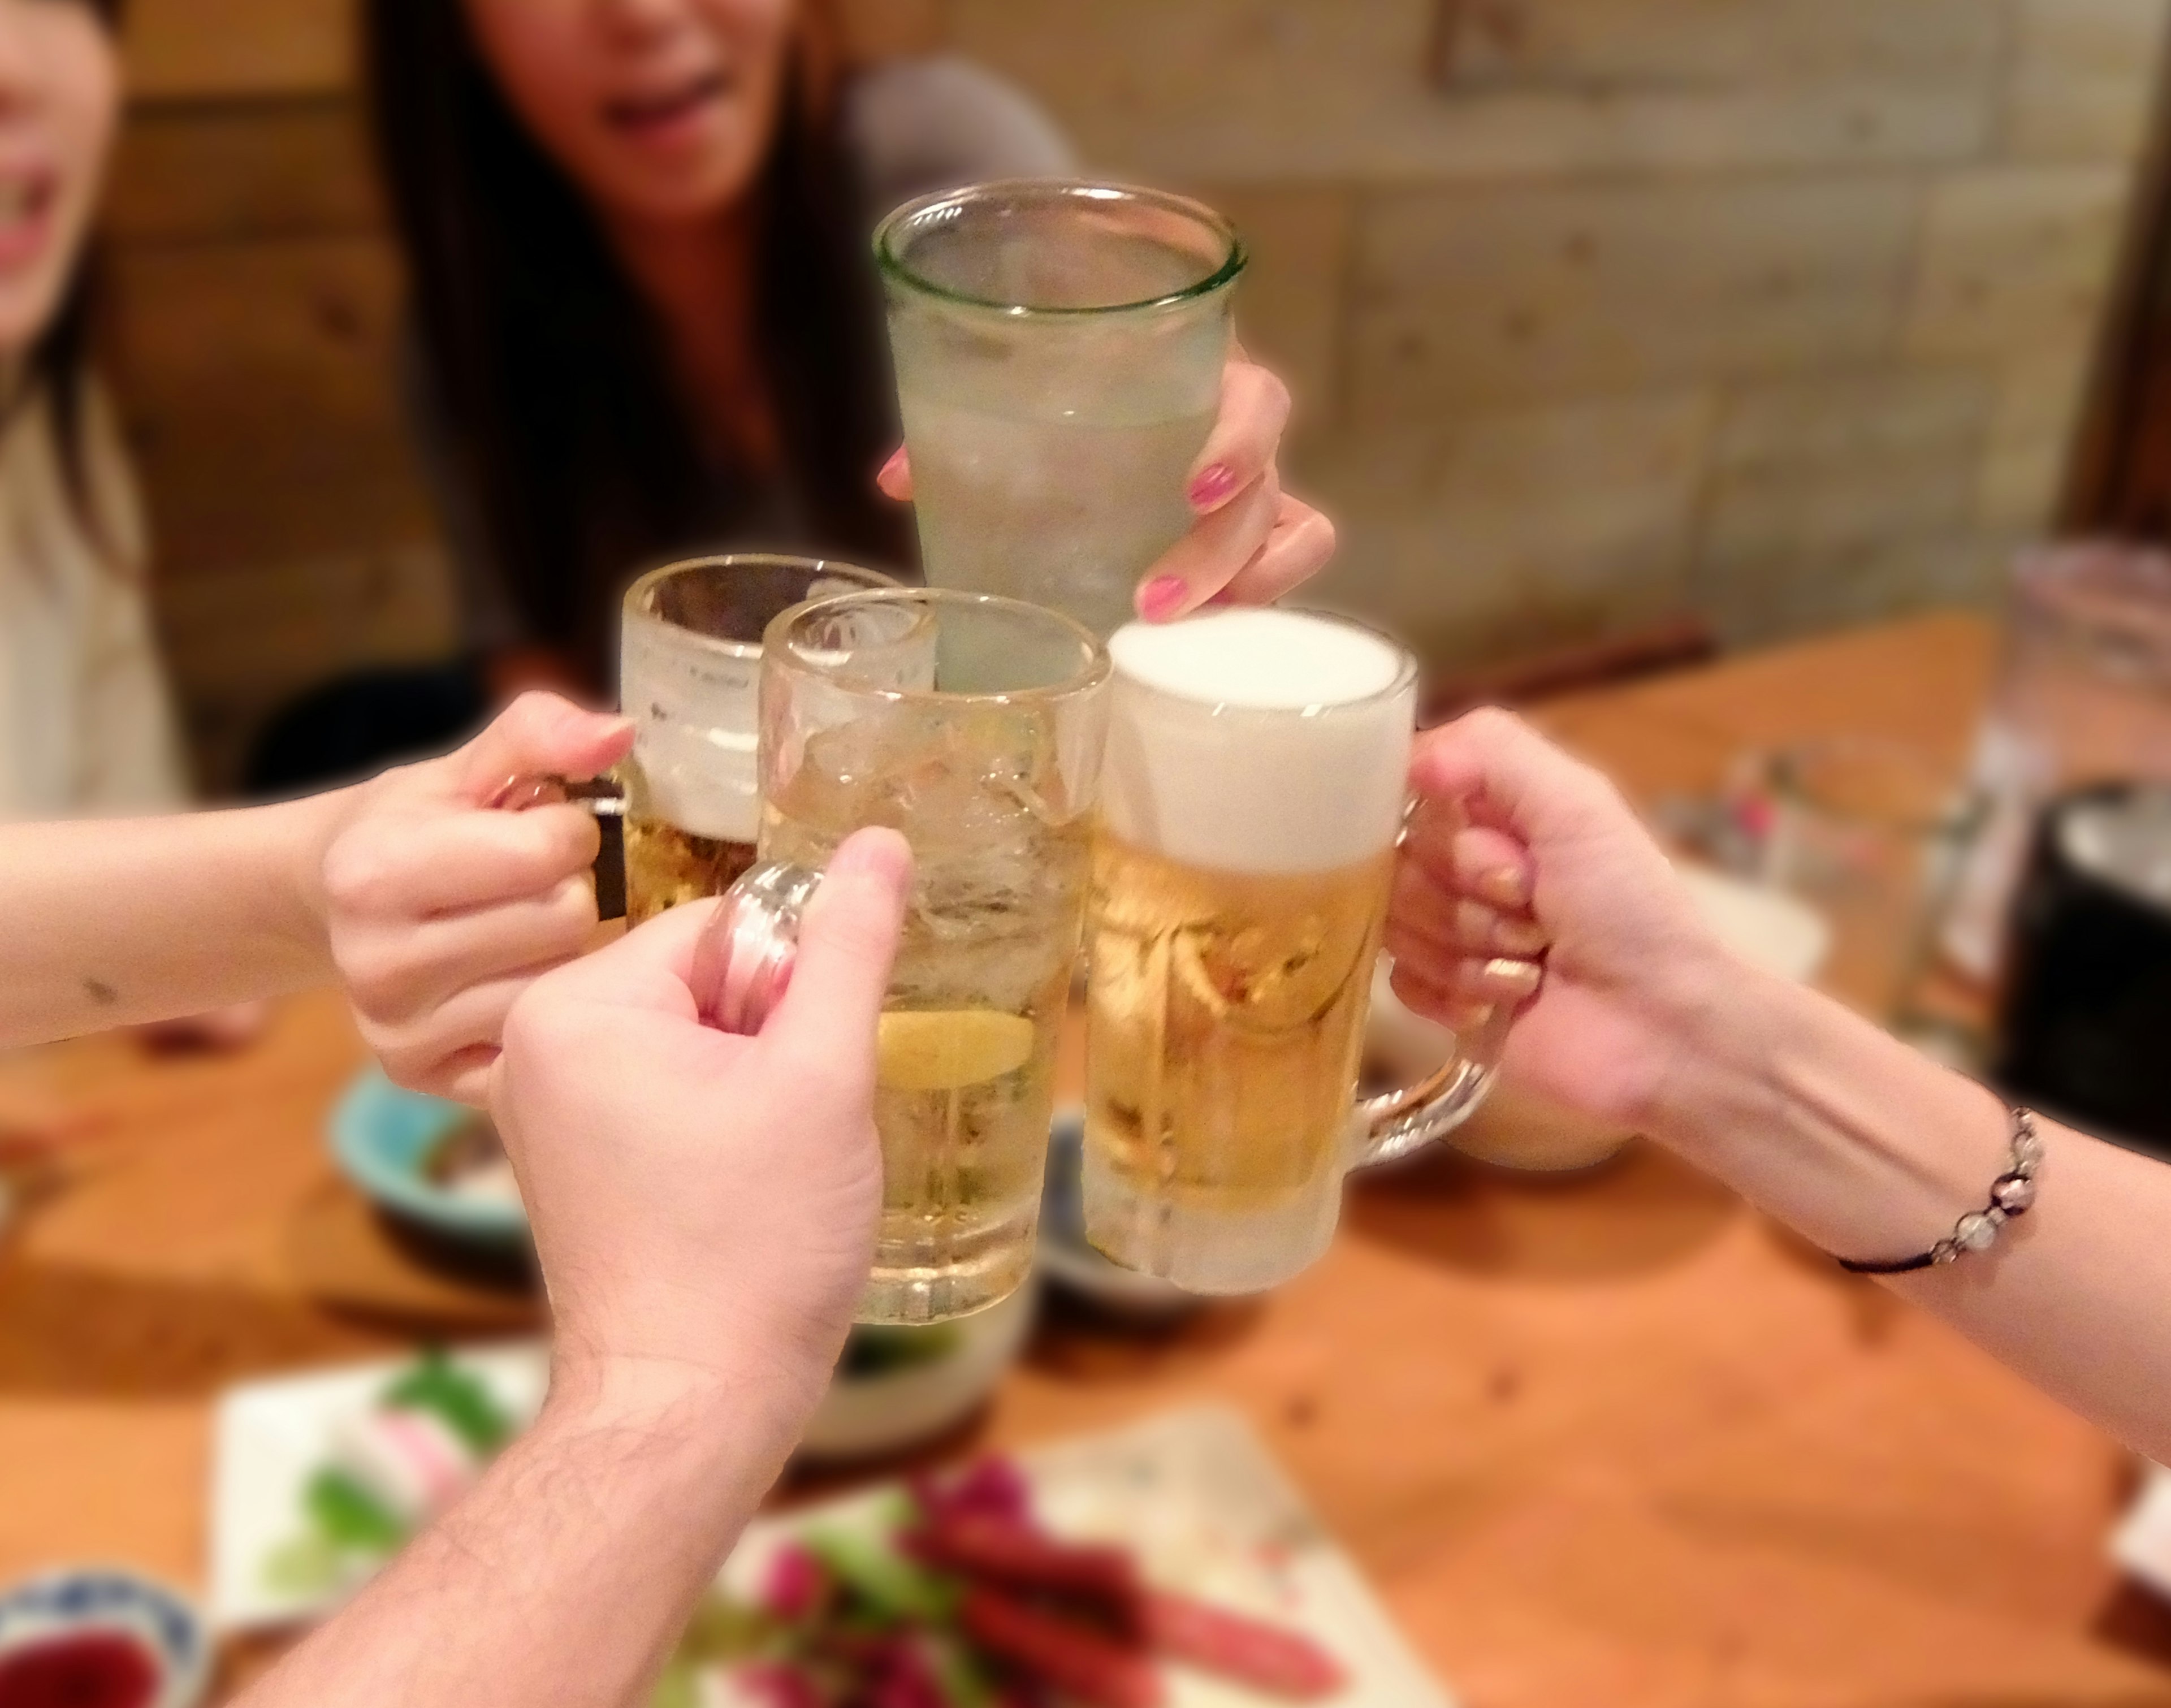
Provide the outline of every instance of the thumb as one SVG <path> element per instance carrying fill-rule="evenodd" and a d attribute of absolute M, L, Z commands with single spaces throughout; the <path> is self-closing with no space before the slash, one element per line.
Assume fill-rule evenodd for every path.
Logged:
<path fill-rule="evenodd" d="M 791 982 L 770 1029 L 821 1047 L 833 1047 L 837 1038 L 872 1041 L 900 934 L 911 872 L 911 851 L 903 837 L 887 829 L 866 829 L 848 838 L 830 859 L 824 881 L 807 908 Z"/>
<path fill-rule="evenodd" d="M 597 775 L 624 757 L 632 746 L 633 720 L 619 715 L 590 712 L 554 693 L 532 690 L 521 695 L 465 747 L 449 757 L 454 790 L 463 798 L 479 803 L 489 801 L 509 779 L 540 774 L 587 779 Z"/>

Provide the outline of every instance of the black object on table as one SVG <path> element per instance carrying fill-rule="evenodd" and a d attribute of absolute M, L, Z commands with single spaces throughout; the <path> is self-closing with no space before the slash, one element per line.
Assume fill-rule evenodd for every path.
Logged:
<path fill-rule="evenodd" d="M 2171 1160 L 2171 788 L 2110 784 L 2071 793 L 2052 802 L 2040 816 L 2014 911 L 1995 1079 L 2010 1095 L 2105 1138 Z"/>

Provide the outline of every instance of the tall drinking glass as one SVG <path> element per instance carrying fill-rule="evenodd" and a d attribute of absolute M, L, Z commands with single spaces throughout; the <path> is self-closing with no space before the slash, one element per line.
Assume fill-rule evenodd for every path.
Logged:
<path fill-rule="evenodd" d="M 1156 191 L 1090 183 L 1028 179 L 982 185 L 920 199 L 895 211 L 876 233 L 925 573 L 934 585 L 1014 596 L 1065 612 L 1103 637 L 1130 618 L 1135 581 L 1191 525 L 1186 479 L 1214 420 L 1230 337 L 1233 290 L 1246 258 L 1230 224 L 1203 205 Z"/>
<path fill-rule="evenodd" d="M 1271 609 L 1216 613 L 1172 625 L 1128 625 L 1112 638 L 1111 727 L 1087 933 L 1089 1025 L 1084 1197 L 1087 1238 L 1112 1260 L 1203 1293 L 1252 1293 L 1280 1282 L 1317 1259 L 1332 1237 L 1347 1170 L 1410 1150 L 1459 1122 L 1487 1089 L 1508 1015 L 1496 1015 L 1419 1086 L 1359 1102 L 1355 1096 L 1365 1021 L 1403 812 L 1415 709 L 1416 661 L 1384 637 L 1334 618 Z"/>
<path fill-rule="evenodd" d="M 1061 614 L 1011 600 L 935 589 L 851 593 L 783 614 L 769 627 L 761 681 L 761 858 L 819 868 L 844 837 L 866 825 L 887 825 L 904 833 L 915 857 L 911 897 L 880 1031 L 875 1116 L 883 1151 L 884 1202 L 876 1253 L 861 1321 L 921 1324 L 993 1305 L 1016 1288 L 1031 1268 L 1050 1116 L 1057 1040 L 1079 942 L 1107 707 L 1108 656 L 1094 637 Z"/>
<path fill-rule="evenodd" d="M 759 816 L 756 761 L 759 678 L 763 633 L 780 613 L 805 601 L 863 588 L 895 586 L 887 576 L 841 563 L 766 554 L 732 554 L 673 563 L 641 576 L 626 592 L 622 608 L 620 705 L 636 722 L 635 747 L 622 769 L 627 795 L 624 825 L 628 923 L 631 926 L 680 903 L 720 893 L 753 862 Z"/>

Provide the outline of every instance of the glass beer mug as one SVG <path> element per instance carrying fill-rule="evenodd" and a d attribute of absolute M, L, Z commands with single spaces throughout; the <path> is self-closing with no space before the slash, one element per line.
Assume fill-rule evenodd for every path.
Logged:
<path fill-rule="evenodd" d="M 1083 1192 L 1087 1239 L 1112 1260 L 1202 1294 L 1257 1292 L 1291 1277 L 1321 1256 L 1336 1229 L 1345 1173 L 1411 1151 L 1460 1122 L 1486 1091 L 1509 1017 L 1503 1009 L 1419 1085 L 1361 1101 L 1356 1095 L 1366 1016 L 1404 811 L 1416 707 L 1417 663 L 1402 648 L 1359 625 L 1315 614 L 1263 609 L 1217 612 L 1177 624 L 1126 626 L 1107 643 L 1114 672 L 1087 929 L 1089 1027 Z"/>
<path fill-rule="evenodd" d="M 635 746 L 621 772 L 625 788 L 624 827 L 628 923 L 630 927 L 679 903 L 720 893 L 753 862 L 759 812 L 757 773 L 758 688 L 763 634 L 774 618 L 802 602 L 859 589 L 895 586 L 888 576 L 839 562 L 742 553 L 681 561 L 654 570 L 634 581 L 623 599 L 619 704 L 636 724 Z"/>

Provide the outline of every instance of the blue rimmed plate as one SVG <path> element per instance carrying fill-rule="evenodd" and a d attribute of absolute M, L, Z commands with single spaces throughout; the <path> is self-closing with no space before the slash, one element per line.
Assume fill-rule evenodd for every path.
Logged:
<path fill-rule="evenodd" d="M 400 1088 L 374 1067 L 354 1080 L 333 1110 L 330 1123 L 330 1148 L 342 1172 L 362 1194 L 399 1218 L 463 1244 L 515 1252 L 525 1245 L 528 1231 L 524 1209 L 519 1204 L 450 1192 L 430 1179 L 426 1169 L 431 1154 L 448 1135 L 475 1114 L 465 1106 Z"/>
<path fill-rule="evenodd" d="M 210 1670 L 209 1646 L 204 1625 L 192 1605 L 178 1593 L 153 1580 L 123 1568 L 96 1566 L 56 1569 L 0 1592 L 0 1668 L 42 1647 L 79 1637 L 115 1636 L 133 1643 L 150 1668 L 154 1683 L 148 1708 L 194 1708 L 204 1694 Z"/>

